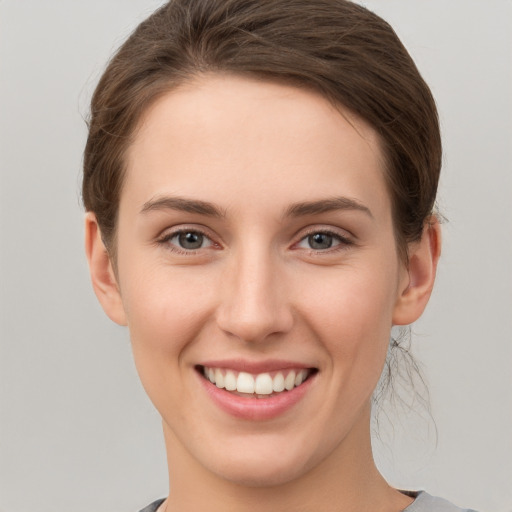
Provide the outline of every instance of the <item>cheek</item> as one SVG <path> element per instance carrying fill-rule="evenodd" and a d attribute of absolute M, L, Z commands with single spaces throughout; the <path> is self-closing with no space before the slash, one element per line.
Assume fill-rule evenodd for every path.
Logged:
<path fill-rule="evenodd" d="M 345 272 L 339 271 L 315 294 L 310 295 L 308 300 L 302 306 L 303 315 L 310 327 L 329 354 L 334 372 L 350 373 L 373 372 L 378 380 L 386 355 L 392 323 L 392 315 L 395 298 L 395 282 L 387 276 L 394 275 L 394 273 Z"/>
<path fill-rule="evenodd" d="M 130 332 L 134 345 L 143 344 L 160 353 L 180 350 L 183 345 L 194 336 L 204 323 L 210 312 L 211 299 L 206 292 L 209 287 L 204 287 L 205 281 L 200 274 L 195 276 L 191 279 L 190 274 L 175 272 L 170 268 L 147 272 L 139 280 L 134 275 L 130 283 L 123 291 L 123 300 L 128 318 Z"/>
<path fill-rule="evenodd" d="M 160 395 L 165 394 L 164 390 L 180 388 L 183 384 L 182 375 L 184 368 L 181 364 L 183 353 L 198 338 L 198 334 L 211 317 L 211 287 L 205 287 L 205 277 L 200 272 L 192 273 L 175 269 L 165 265 L 150 263 L 145 265 L 143 259 L 135 256 L 124 259 L 123 280 L 121 284 L 123 302 L 126 313 L 135 363 L 142 382 L 149 396 L 154 402 L 158 402 Z"/>
<path fill-rule="evenodd" d="M 198 294 L 186 293 L 165 285 L 160 282 L 156 283 L 149 280 L 135 290 L 129 301 L 130 313 L 128 317 L 131 342 L 134 361 L 141 383 L 154 406 L 169 423 L 173 424 L 183 416 L 176 411 L 183 411 L 184 404 L 188 404 L 189 414 L 195 413 L 192 407 L 194 401 L 190 384 L 192 366 L 188 363 L 187 354 L 198 338 L 198 334 L 206 319 L 202 313 L 206 308 L 199 299 Z M 188 290 L 187 285 L 181 290 Z"/>

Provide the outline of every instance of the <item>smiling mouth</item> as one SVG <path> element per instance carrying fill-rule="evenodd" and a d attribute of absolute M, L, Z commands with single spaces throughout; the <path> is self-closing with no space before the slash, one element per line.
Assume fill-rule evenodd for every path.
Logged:
<path fill-rule="evenodd" d="M 218 388 L 223 389 L 235 395 L 247 398 L 269 398 L 292 390 L 300 386 L 319 370 L 314 368 L 290 369 L 254 374 L 225 369 L 208 367 L 199 365 L 195 368 L 203 377 L 208 380 Z"/>

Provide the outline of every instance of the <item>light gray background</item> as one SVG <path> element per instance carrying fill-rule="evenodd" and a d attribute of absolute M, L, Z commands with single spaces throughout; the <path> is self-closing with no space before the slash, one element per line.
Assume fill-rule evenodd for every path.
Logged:
<path fill-rule="evenodd" d="M 131 359 L 127 331 L 112 324 L 102 313 L 91 290 L 82 247 L 82 214 L 78 195 L 81 158 L 86 132 L 83 120 L 90 95 L 109 54 L 125 38 L 133 26 L 161 2 L 154 0 L 89 0 L 83 3 L 66 0 L 0 0 L 0 511 L 79 512 L 131 512 L 166 493 L 167 474 L 159 419 L 140 388 Z M 424 318 L 415 326 L 414 349 L 426 368 L 439 437 L 437 447 L 427 421 L 417 417 L 403 419 L 394 436 L 384 431 L 382 442 L 376 442 L 377 460 L 390 482 L 403 488 L 425 488 L 467 507 L 498 512 L 512 512 L 512 137 L 512 2 L 508 0 L 371 0 L 365 3 L 391 22 L 411 52 L 438 100 L 445 146 L 444 171 L 439 198 L 441 209 L 450 221 L 444 226 L 444 248 L 436 290 Z"/>

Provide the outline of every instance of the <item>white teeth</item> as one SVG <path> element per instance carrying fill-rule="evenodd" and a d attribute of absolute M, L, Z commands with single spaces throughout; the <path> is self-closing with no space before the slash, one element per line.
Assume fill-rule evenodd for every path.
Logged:
<path fill-rule="evenodd" d="M 256 394 L 258 398 L 264 398 L 273 393 L 279 393 L 285 390 L 290 391 L 304 382 L 310 374 L 307 369 L 284 371 L 277 372 L 273 378 L 269 373 L 263 373 L 255 375 L 245 372 L 241 372 L 237 375 L 235 371 L 231 370 L 222 370 L 219 368 L 213 368 L 203 367 L 203 373 L 205 377 L 219 388 L 224 388 L 229 391 L 236 391 L 247 394 Z"/>
<path fill-rule="evenodd" d="M 285 389 L 289 391 L 295 387 L 295 373 L 296 372 L 292 371 L 286 376 L 284 384 L 285 384 Z"/>
<path fill-rule="evenodd" d="M 295 386 L 299 386 L 305 379 L 307 374 L 305 370 L 300 370 L 302 371 L 298 372 L 295 378 L 295 383 L 294 381 Z"/>
<path fill-rule="evenodd" d="M 232 371 L 227 371 L 226 376 L 225 374 L 224 381 L 225 389 L 229 391 L 233 391 L 237 389 L 237 379 L 235 375 Z"/>
<path fill-rule="evenodd" d="M 236 388 L 238 392 L 244 393 L 248 393 L 253 394 L 255 391 L 255 382 L 254 378 L 251 374 L 244 372 L 240 372 L 237 379 L 237 384 Z"/>
<path fill-rule="evenodd" d="M 216 386 L 220 388 L 224 388 L 225 387 L 224 378 L 220 369 L 216 369 L 215 372 L 215 382 Z"/>
<path fill-rule="evenodd" d="M 283 375 L 281 372 L 277 373 L 273 380 L 273 391 L 275 392 L 279 392 L 284 391 L 285 387 L 285 380 Z"/>
<path fill-rule="evenodd" d="M 255 393 L 259 394 L 268 395 L 273 392 L 273 380 L 267 372 L 263 374 L 259 374 L 256 378 L 255 383 Z"/>

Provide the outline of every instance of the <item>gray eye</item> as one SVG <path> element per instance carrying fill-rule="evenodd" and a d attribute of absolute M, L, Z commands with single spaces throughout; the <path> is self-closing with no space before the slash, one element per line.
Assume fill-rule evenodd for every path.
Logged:
<path fill-rule="evenodd" d="M 195 232 L 183 232 L 176 236 L 179 246 L 185 249 L 190 250 L 200 249 L 203 245 L 205 237 L 201 233 Z"/>
<path fill-rule="evenodd" d="M 328 249 L 332 247 L 333 243 L 333 236 L 326 233 L 315 233 L 307 237 L 308 243 L 311 248 L 317 250 Z"/>

